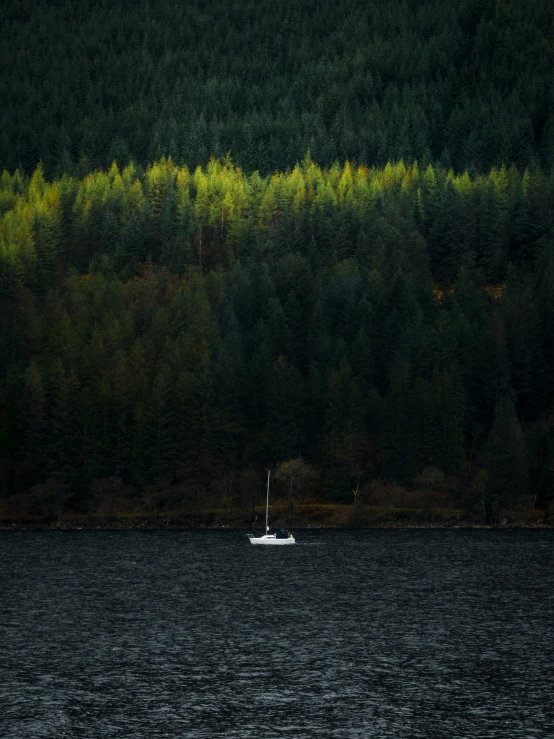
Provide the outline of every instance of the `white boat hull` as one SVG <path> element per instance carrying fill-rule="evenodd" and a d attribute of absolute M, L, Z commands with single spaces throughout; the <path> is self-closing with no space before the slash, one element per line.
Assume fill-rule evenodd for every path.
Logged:
<path fill-rule="evenodd" d="M 276 538 L 276 536 L 272 534 L 268 534 L 260 537 L 255 537 L 252 535 L 248 534 L 249 539 L 251 544 L 256 545 L 276 545 L 278 546 L 295 544 L 295 539 L 293 535 L 290 535 L 287 539 Z"/>

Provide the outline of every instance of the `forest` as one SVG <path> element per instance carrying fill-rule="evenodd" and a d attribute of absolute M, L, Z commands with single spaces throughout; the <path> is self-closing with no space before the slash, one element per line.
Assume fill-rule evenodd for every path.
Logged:
<path fill-rule="evenodd" d="M 263 176 L 295 166 L 308 150 L 321 167 L 348 160 L 381 166 L 401 159 L 484 173 L 500 163 L 550 167 L 554 153 L 554 12 L 551 0 L 335 0 L 190 0 L 180 3 L 163 0 L 142 0 L 134 4 L 132 14 L 124 0 L 5 0 L 2 7 L 0 46 L 0 169 L 33 171 L 41 160 L 50 179 L 68 174 L 83 177 L 96 168 L 109 168 L 114 158 L 122 167 L 133 161 L 145 166 L 165 156 L 193 168 L 231 152 L 234 162 L 248 172 L 258 170 Z"/>
<path fill-rule="evenodd" d="M 415 490 L 477 522 L 512 521 L 535 512 L 554 518 L 554 14 L 551 2 L 498 0 L 360 2 L 247 2 L 175 4 L 146 0 L 130 15 L 123 3 L 26 2 L 9 2 L 2 19 L 0 178 L 0 514 L 45 516 L 126 510 L 152 513 L 222 506 L 250 509 L 261 497 L 264 469 L 302 461 L 305 484 L 295 491 L 295 501 L 380 503 L 383 488 L 398 490 L 397 501 Z"/>

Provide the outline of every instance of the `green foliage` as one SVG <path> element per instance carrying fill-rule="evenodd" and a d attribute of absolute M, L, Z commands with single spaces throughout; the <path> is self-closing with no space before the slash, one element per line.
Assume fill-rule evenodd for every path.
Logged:
<path fill-rule="evenodd" d="M 292 514 L 295 501 L 301 501 L 306 495 L 306 485 L 316 477 L 316 471 L 301 458 L 294 458 L 280 462 L 277 466 L 275 473 L 275 478 L 283 483 L 285 489 L 289 515 Z"/>
<path fill-rule="evenodd" d="M 313 490 L 334 501 L 351 500 L 351 489 L 380 476 L 418 486 L 423 470 L 434 469 L 446 481 L 464 471 L 472 477 L 485 462 L 489 479 L 482 498 L 489 514 L 514 507 L 530 490 L 540 505 L 548 505 L 551 490 L 554 333 L 552 216 L 545 205 L 554 196 L 554 181 L 537 170 L 494 168 L 488 174 L 458 175 L 437 165 L 408 166 L 402 161 L 372 168 L 347 163 L 324 169 L 308 155 L 295 168 L 268 176 L 248 175 L 228 157 L 191 170 L 165 157 L 143 170 L 131 164 L 49 182 L 39 166 L 31 177 L 5 172 L 0 179 L 0 456 L 3 495 L 58 490 L 55 508 L 107 506 L 133 488 L 151 507 L 172 503 L 204 505 L 210 495 L 243 500 L 242 482 L 269 465 L 300 459 L 321 473 Z M 510 457 L 509 486 L 504 461 Z"/>
<path fill-rule="evenodd" d="M 523 169 L 537 161 L 550 164 L 553 149 L 552 48 L 552 0 L 535 0 L 532 4 L 511 0 L 424 0 L 420 2 L 361 0 L 298 3 L 243 0 L 173 3 L 154 0 L 136 5 L 132 13 L 122 0 L 105 3 L 41 3 L 36 0 L 6 0 L 3 5 L 0 56 L 3 71 L 0 119 L 0 166 L 32 172 L 41 158 L 49 176 L 84 176 L 99 167 L 109 167 L 114 158 L 122 168 L 132 160 L 145 167 L 165 156 L 194 167 L 230 152 L 246 171 L 268 174 L 295 166 L 309 148 L 314 159 L 327 167 L 342 159 L 383 166 L 389 161 L 440 162 L 447 169 L 485 171 L 504 162 Z M 494 224 L 490 238 L 490 267 L 497 270 L 498 224 Z M 445 219 L 440 227 L 449 231 L 448 250 L 464 248 Z M 161 208 L 153 213 L 157 227 L 166 215 Z M 232 210 L 223 219 L 231 229 Z M 153 230 L 154 243 L 162 232 Z M 344 192 L 352 186 L 344 180 Z"/>
<path fill-rule="evenodd" d="M 507 400 L 501 400 L 497 406 L 496 417 L 488 438 L 485 450 L 488 476 L 486 491 L 488 495 L 491 515 L 497 516 L 500 508 L 512 509 L 518 500 L 528 495 L 529 485 L 528 461 L 525 438 L 515 411 L 514 404 Z"/>

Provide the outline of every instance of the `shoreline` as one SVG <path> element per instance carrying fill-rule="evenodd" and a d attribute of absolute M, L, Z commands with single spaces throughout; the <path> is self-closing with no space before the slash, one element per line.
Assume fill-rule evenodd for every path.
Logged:
<path fill-rule="evenodd" d="M 512 529 L 547 530 L 554 529 L 554 519 L 534 516 L 531 520 L 520 517 L 492 524 L 456 515 L 446 515 L 445 511 L 428 512 L 424 515 L 422 511 L 412 510 L 383 511 L 378 509 L 363 511 L 355 510 L 353 506 L 322 506 L 309 506 L 290 517 L 283 511 L 274 516 L 270 522 L 270 529 L 285 527 L 291 530 L 344 529 L 349 530 L 372 529 L 490 529 L 501 530 Z M 253 526 L 252 518 L 241 512 L 213 510 L 212 511 L 158 514 L 136 513 L 117 513 L 106 515 L 67 514 L 60 516 L 0 516 L 0 532 L 51 531 L 106 531 L 221 530 L 250 531 L 263 528 L 260 517 Z"/>

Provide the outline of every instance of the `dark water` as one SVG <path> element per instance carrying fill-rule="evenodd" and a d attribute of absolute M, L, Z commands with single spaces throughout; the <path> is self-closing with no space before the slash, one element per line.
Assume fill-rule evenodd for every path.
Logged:
<path fill-rule="evenodd" d="M 3 739 L 25 737 L 341 737 L 417 738 L 554 738 L 554 532 L 434 531 L 296 532 L 300 543 L 294 547 L 252 547 L 243 532 L 90 532 L 14 533 L 0 535 L 0 735 Z"/>

